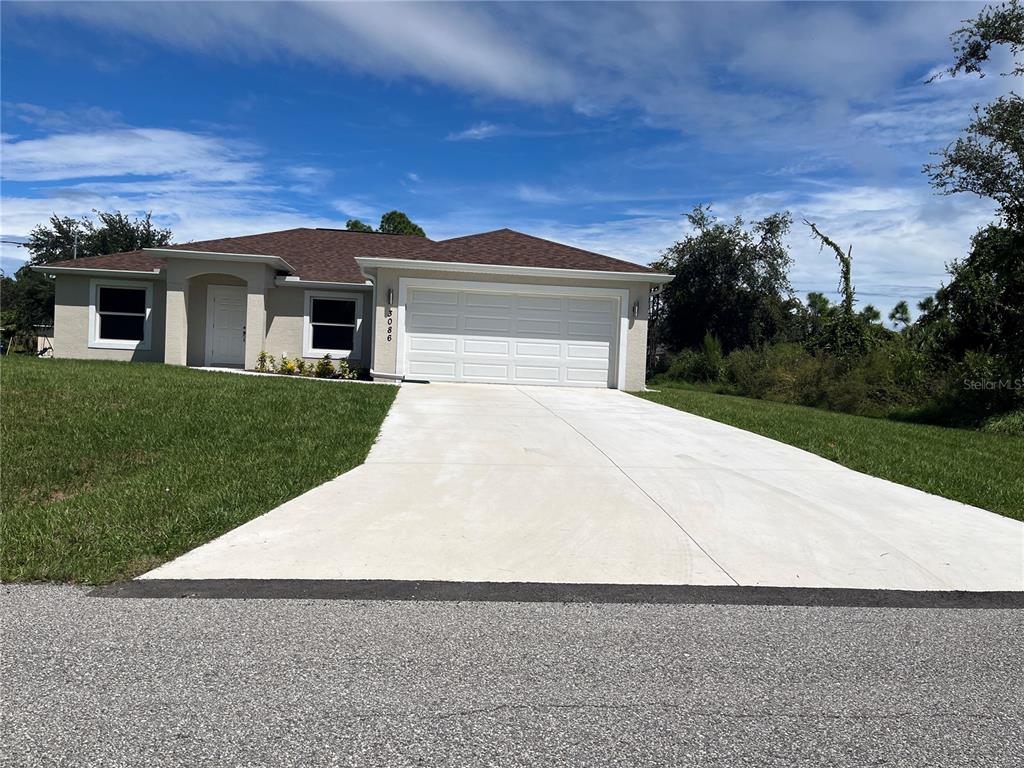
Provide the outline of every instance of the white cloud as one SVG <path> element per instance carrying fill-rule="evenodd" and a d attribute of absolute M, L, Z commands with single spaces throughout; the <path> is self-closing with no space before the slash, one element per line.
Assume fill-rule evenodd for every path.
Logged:
<path fill-rule="evenodd" d="M 250 160 L 254 150 L 250 147 L 207 136 L 174 130 L 147 128 L 126 128 L 103 131 L 53 134 L 42 138 L 15 140 L 5 137 L 1 146 L 0 175 L 7 181 L 49 181 L 79 178 L 96 178 L 126 176 L 172 176 L 223 182 L 237 182 L 252 178 L 258 166 Z"/>
<path fill-rule="evenodd" d="M 518 200 L 529 203 L 558 204 L 566 202 L 566 197 L 559 193 L 546 188 L 534 185 L 522 184 L 515 186 L 514 195 Z"/>
<path fill-rule="evenodd" d="M 327 173 L 313 166 L 285 166 L 276 178 L 264 165 L 258 147 L 213 136 L 174 130 L 125 127 L 76 133 L 52 133 L 41 138 L 19 140 L 4 135 L 0 171 L 5 181 L 0 227 L 7 240 L 22 236 L 55 213 L 76 217 L 90 215 L 93 210 L 118 210 L 137 217 L 151 210 L 158 225 L 171 227 L 177 240 L 186 240 L 235 235 L 300 226 L 338 226 L 335 218 L 311 215 L 286 203 L 281 184 L 298 181 L 306 185 L 319 183 Z M 21 253 L 4 248 L 4 263 L 14 263 Z"/>
<path fill-rule="evenodd" d="M 447 140 L 452 141 L 481 140 L 497 136 L 502 130 L 495 124 L 484 121 L 475 124 L 461 131 L 451 133 L 447 136 Z"/>
<path fill-rule="evenodd" d="M 378 213 L 378 209 L 369 204 L 360 198 L 338 198 L 333 200 L 331 204 L 333 208 L 347 216 L 363 219 L 374 219 Z"/>

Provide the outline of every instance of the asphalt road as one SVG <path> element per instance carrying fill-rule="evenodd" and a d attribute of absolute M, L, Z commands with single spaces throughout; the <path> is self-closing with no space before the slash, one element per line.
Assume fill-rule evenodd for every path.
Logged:
<path fill-rule="evenodd" d="M 51 586 L 0 586 L 2 705 L 0 759 L 3 765 L 132 766 L 411 766 L 878 765 L 1021 766 L 1024 753 L 1024 610 L 856 608 L 766 606 L 132 599 L 90 598 L 80 589 Z"/>

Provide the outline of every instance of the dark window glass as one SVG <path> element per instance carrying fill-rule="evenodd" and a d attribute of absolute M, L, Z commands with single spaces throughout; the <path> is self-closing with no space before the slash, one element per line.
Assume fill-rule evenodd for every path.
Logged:
<path fill-rule="evenodd" d="M 355 324 L 355 302 L 346 300 L 322 299 L 312 299 L 311 318 L 312 323 L 324 323 Z"/>
<path fill-rule="evenodd" d="M 312 325 L 312 340 L 314 349 L 335 350 L 352 350 L 354 331 L 353 327 L 322 325 Z"/>
<path fill-rule="evenodd" d="M 100 339 L 110 340 L 142 341 L 144 337 L 144 317 L 131 315 L 101 315 L 99 316 L 100 324 Z"/>
<path fill-rule="evenodd" d="M 146 289 L 99 287 L 99 312 L 111 312 L 144 314 L 146 310 Z"/>

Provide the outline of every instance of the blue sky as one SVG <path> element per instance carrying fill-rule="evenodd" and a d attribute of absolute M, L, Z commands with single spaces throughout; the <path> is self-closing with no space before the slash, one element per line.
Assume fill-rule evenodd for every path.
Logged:
<path fill-rule="evenodd" d="M 404 209 L 436 239 L 506 226 L 639 262 L 649 262 L 686 231 L 682 213 L 705 201 L 721 216 L 755 217 L 788 208 L 796 220 L 791 240 L 795 289 L 835 291 L 836 264 L 811 243 L 799 220 L 812 218 L 841 243 L 854 245 L 854 273 L 860 299 L 888 310 L 900 297 L 915 301 L 939 287 L 947 261 L 965 254 L 970 234 L 993 217 L 990 205 L 973 197 L 936 197 L 920 167 L 969 120 L 971 106 L 1010 88 L 1006 77 L 923 80 L 951 61 L 948 33 L 981 6 L 956 4 L 496 4 L 54 3 L 2 4 L 3 196 L 0 226 L 4 239 L 17 239 L 50 214 L 79 215 L 96 208 L 152 213 L 181 240 L 236 235 L 296 226 L 341 226 L 352 215 L 374 223 L 386 209 Z M 21 249 L 3 246 L 4 269 L 15 267 Z"/>

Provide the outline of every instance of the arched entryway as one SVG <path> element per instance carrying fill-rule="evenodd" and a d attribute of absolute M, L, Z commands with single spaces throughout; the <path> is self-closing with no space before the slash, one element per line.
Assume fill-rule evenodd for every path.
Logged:
<path fill-rule="evenodd" d="M 187 364 L 194 366 L 231 367 L 244 367 L 247 329 L 247 282 L 233 275 L 212 273 L 191 277 L 187 284 Z"/>

